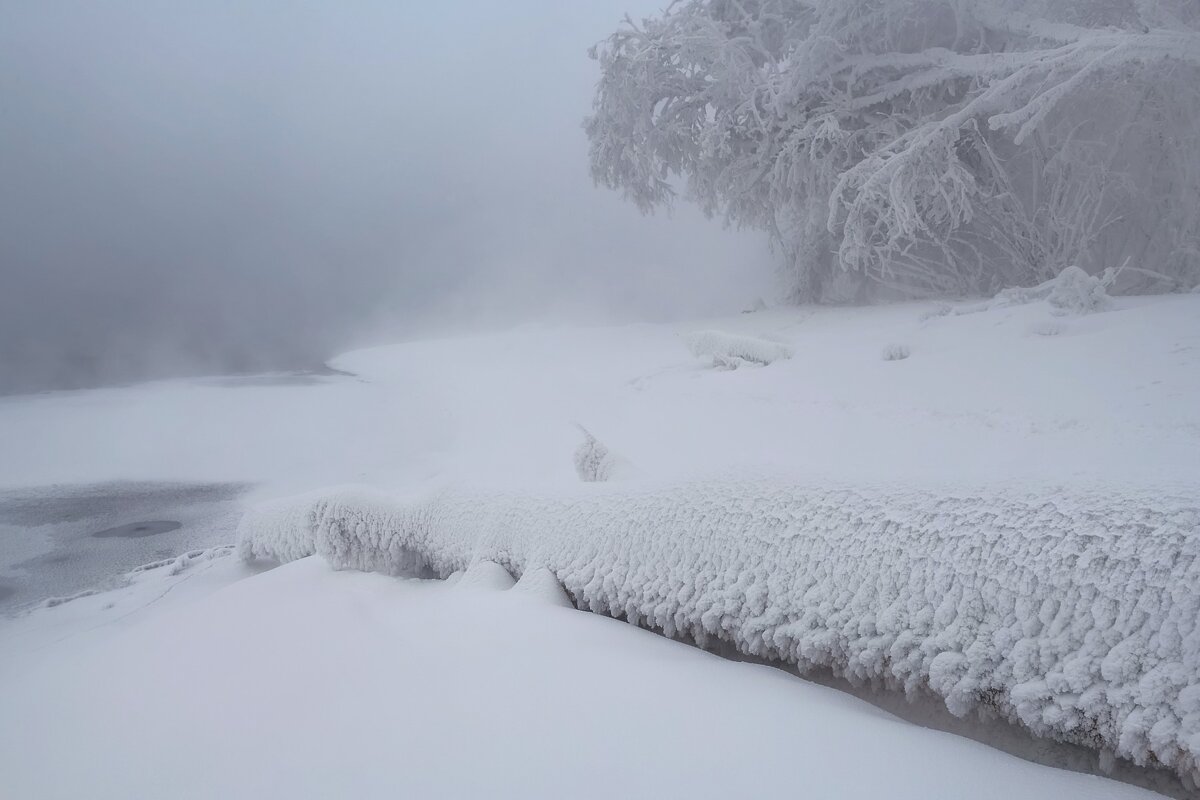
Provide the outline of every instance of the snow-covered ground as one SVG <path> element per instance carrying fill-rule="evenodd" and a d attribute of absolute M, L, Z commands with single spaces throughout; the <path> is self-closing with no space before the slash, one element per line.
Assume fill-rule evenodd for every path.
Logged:
<path fill-rule="evenodd" d="M 769 667 L 733 662 L 603 617 L 561 607 L 550 593 L 509 589 L 487 573 L 453 582 L 404 580 L 333 570 L 312 557 L 251 578 L 234 558 L 226 557 L 194 565 L 177 576 L 149 574 L 114 599 L 87 597 L 14 623 L 0 667 L 0 767 L 7 796 L 26 798 L 698 797 L 779 796 L 807 797 L 1134 800 L 1155 795 L 1114 781 L 1035 765 L 963 738 L 913 726 L 833 689 L 815 685 Z"/>
<path fill-rule="evenodd" d="M 640 480 L 681 481 L 740 472 L 843 485 L 905 482 L 929 491 L 997 485 L 1005 491 L 1129 492 L 1194 498 L 1200 485 L 1200 295 L 1119 300 L 1102 314 L 1056 316 L 1045 302 L 944 315 L 931 303 L 860 309 L 774 310 L 691 324 L 584 329 L 528 327 L 502 334 L 412 343 L 349 353 L 332 364 L 354 376 L 163 382 L 134 387 L 0 399 L 0 491 L 46 506 L 68 486 L 156 483 L 248 485 L 248 503 L 350 482 L 398 492 L 431 481 L 553 492 L 580 484 L 575 462 L 583 425 Z M 226 556 L 140 573 L 131 586 L 0 622 L 0 770 L 28 797 L 109 796 L 377 796 L 404 788 L 412 795 L 671 796 L 803 792 L 843 797 L 1138 797 L 1146 793 L 1122 784 L 1034 765 L 969 741 L 899 722 L 860 702 L 765 667 L 727 661 L 603 618 L 517 600 L 520 595 L 332 571 L 312 558 L 262 574 Z M 0 582 L 19 588 L 12 602 L 55 594 L 22 564 L 54 549 L 79 556 L 59 523 L 6 521 L 0 497 Z M 713 330 L 784 345 L 790 356 L 767 365 L 719 364 L 689 353 L 686 334 Z M 186 547 L 233 542 L 233 522 L 223 514 Z M 130 539 L 98 539 L 125 568 Z M 135 519 L 106 519 L 99 529 L 159 517 L 131 506 Z"/>

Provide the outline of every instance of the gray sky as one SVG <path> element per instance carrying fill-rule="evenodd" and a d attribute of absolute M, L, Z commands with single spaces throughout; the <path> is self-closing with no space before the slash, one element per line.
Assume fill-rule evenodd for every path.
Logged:
<path fill-rule="evenodd" d="M 726 231 L 682 206 L 673 217 L 644 218 L 614 194 L 591 186 L 581 121 L 588 110 L 597 69 L 585 50 L 615 28 L 626 9 L 639 17 L 661 5 L 643 0 L 425 3 L 198 0 L 188 3 L 70 0 L 0 1 L 0 392 L 116 380 L 155 374 L 299 366 L 351 345 L 456 328 L 504 325 L 528 319 L 587 321 L 664 319 L 736 309 L 769 290 L 770 259 L 760 236 Z"/>

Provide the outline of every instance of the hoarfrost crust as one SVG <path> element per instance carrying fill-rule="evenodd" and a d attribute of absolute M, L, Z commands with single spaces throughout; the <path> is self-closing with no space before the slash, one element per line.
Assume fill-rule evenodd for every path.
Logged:
<path fill-rule="evenodd" d="M 825 666 L 855 682 L 875 682 L 910 693 L 931 690 L 957 715 L 988 708 L 1042 736 L 1107 750 L 1140 764 L 1160 763 L 1193 780 L 1200 776 L 1200 510 L 1193 494 L 957 492 L 800 486 L 775 480 L 724 480 L 665 486 L 593 484 L 571 493 L 543 496 L 444 488 L 409 503 L 367 490 L 344 490 L 275 503 L 246 516 L 238 543 L 242 556 L 288 560 L 319 552 L 335 567 L 400 574 L 429 569 L 444 577 L 482 560 L 494 561 L 519 576 L 528 568 L 547 568 L 579 606 L 704 643 L 714 636 L 751 655 L 812 667 Z"/>

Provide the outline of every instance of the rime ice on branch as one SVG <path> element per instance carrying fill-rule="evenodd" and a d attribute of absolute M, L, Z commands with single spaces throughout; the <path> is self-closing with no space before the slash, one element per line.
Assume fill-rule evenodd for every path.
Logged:
<path fill-rule="evenodd" d="M 707 213 L 768 232 L 785 257 L 795 295 L 802 300 L 844 300 L 896 295 L 991 294 L 1004 287 L 1039 285 L 1073 264 L 1094 275 L 1122 267 L 1120 291 L 1189 289 L 1200 281 L 1200 4 L 1193 0 L 724 0 L 674 2 L 660 17 L 626 23 L 593 53 L 602 68 L 593 114 L 587 121 L 593 177 L 648 210 L 672 201 L 678 177 Z"/>

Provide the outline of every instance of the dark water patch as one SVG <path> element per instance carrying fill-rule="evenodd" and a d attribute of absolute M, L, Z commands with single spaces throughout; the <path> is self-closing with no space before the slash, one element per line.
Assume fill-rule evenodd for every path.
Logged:
<path fill-rule="evenodd" d="M 203 381 L 204 385 L 226 388 L 261 388 L 307 386 L 324 384 L 326 381 L 321 377 L 309 374 L 290 374 L 286 375 L 270 375 L 216 378 Z"/>
<path fill-rule="evenodd" d="M 114 482 L 79 486 L 36 487 L 28 489 L 0 491 L 0 523 L 19 526 L 57 525 L 106 516 L 128 517 L 130 508 L 146 507 L 183 506 L 231 501 L 249 488 L 247 484 L 235 483 L 191 484 Z"/>
<path fill-rule="evenodd" d="M 16 594 L 0 600 L 0 613 L 49 598 L 73 596 L 84 590 L 109 588 L 122 584 L 128 571 L 142 564 L 234 541 L 242 509 L 241 495 L 252 486 L 239 483 L 177 483 L 129 481 L 82 485 L 60 485 L 0 490 L 0 571 L 17 571 Z"/>
<path fill-rule="evenodd" d="M 182 524 L 178 521 L 164 520 L 156 520 L 131 523 L 106 529 L 92 534 L 93 538 L 141 538 L 169 532 L 181 528 Z"/>
<path fill-rule="evenodd" d="M 343 370 L 333 367 L 326 362 L 319 367 L 308 371 L 313 375 L 336 376 L 356 378 L 357 374 L 349 371 Z"/>
<path fill-rule="evenodd" d="M 354 378 L 358 376 L 353 373 L 331 367 L 327 363 L 314 368 L 280 373 L 229 375 L 204 379 L 199 382 L 205 385 L 229 388 L 282 387 L 306 386 L 328 384 L 332 378 Z"/>

